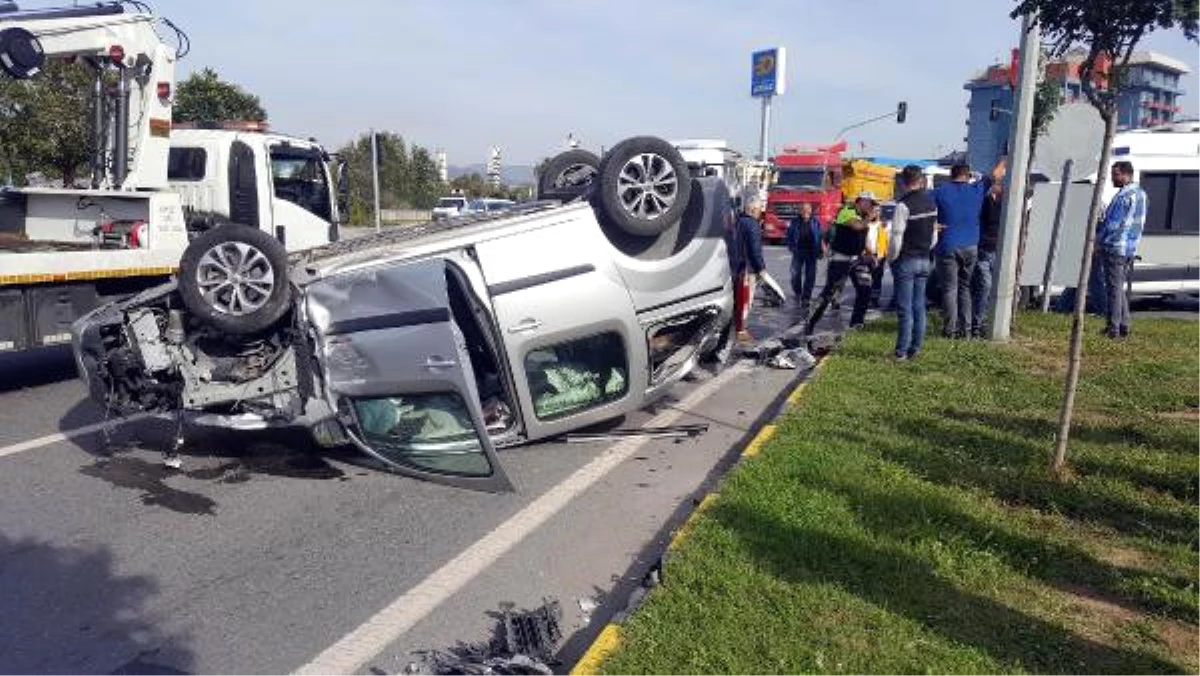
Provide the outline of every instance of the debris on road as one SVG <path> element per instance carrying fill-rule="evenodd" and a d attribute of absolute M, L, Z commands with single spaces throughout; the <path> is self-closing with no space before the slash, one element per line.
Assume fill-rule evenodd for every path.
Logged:
<path fill-rule="evenodd" d="M 582 614 L 581 623 L 584 627 L 590 623 L 592 613 L 600 606 L 592 598 L 581 598 L 577 600 Z"/>
<path fill-rule="evenodd" d="M 598 441 L 605 441 L 633 437 L 663 438 L 682 437 L 695 437 L 708 431 L 708 424 L 689 424 L 683 425 L 619 429 L 602 432 L 588 433 L 571 433 L 564 436 L 566 443 L 578 443 Z"/>
<path fill-rule="evenodd" d="M 799 347 L 790 350 L 782 351 L 776 354 L 767 361 L 768 366 L 781 369 L 806 369 L 810 368 L 816 364 L 816 358 L 805 348 Z"/>
<path fill-rule="evenodd" d="M 423 663 L 411 663 L 407 669 L 407 673 L 441 674 L 552 674 L 553 670 L 546 664 L 553 660 L 553 655 L 562 636 L 561 626 L 562 612 L 561 604 L 556 600 L 545 600 L 542 606 L 532 611 L 513 611 L 511 604 L 502 605 L 498 636 L 488 643 L 461 644 L 446 651 L 439 650 L 421 651 Z"/>

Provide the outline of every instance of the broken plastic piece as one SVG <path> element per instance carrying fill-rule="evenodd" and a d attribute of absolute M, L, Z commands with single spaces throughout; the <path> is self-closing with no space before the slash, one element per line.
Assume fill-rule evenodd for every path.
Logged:
<path fill-rule="evenodd" d="M 666 426 L 623 429 L 617 429 L 604 432 L 588 433 L 573 433 L 565 435 L 565 440 L 569 443 L 574 443 L 611 440 L 632 437 L 668 438 L 677 437 L 691 437 L 707 432 L 708 424 L 692 424 L 688 425 Z"/>

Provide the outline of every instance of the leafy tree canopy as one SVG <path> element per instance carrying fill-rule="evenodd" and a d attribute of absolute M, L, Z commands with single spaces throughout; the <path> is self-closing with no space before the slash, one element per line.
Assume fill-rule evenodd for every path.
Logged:
<path fill-rule="evenodd" d="M 1127 64 L 1136 46 L 1144 36 L 1156 30 L 1178 28 L 1191 40 L 1196 40 L 1198 31 L 1198 0 L 1019 0 L 1011 14 L 1013 18 L 1036 13 L 1043 37 L 1052 56 L 1062 56 L 1074 47 L 1083 46 L 1088 52 L 1080 68 L 1080 78 L 1083 91 L 1091 103 L 1104 114 L 1114 114 L 1121 71 Z M 1097 79 L 1101 81 L 1115 80 L 1106 87 L 1095 87 Z"/>
<path fill-rule="evenodd" d="M 75 185 L 79 173 L 89 162 L 92 147 L 89 110 L 93 102 L 94 73 L 89 67 L 60 60 L 48 60 L 42 73 L 30 80 L 16 80 L 0 75 L 0 155 L 3 159 L 3 174 L 0 179 L 23 185 L 27 174 L 38 173 L 61 180 L 64 186 Z"/>
<path fill-rule="evenodd" d="M 238 85 L 221 80 L 212 68 L 205 68 L 192 74 L 177 86 L 173 108 L 173 118 L 175 122 L 191 122 L 241 120 L 263 121 L 267 119 L 267 115 L 260 102 L 259 97 L 248 92 Z"/>

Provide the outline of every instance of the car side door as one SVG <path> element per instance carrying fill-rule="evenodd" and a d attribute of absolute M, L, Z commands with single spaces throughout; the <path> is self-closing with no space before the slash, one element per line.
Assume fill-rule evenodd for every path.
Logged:
<path fill-rule="evenodd" d="M 620 415 L 641 405 L 647 385 L 647 345 L 628 290 L 613 262 L 611 250 L 588 207 L 582 206 L 540 218 L 554 218 L 553 222 L 478 242 L 475 247 L 514 380 L 529 439 L 548 437 Z"/>
<path fill-rule="evenodd" d="M 487 431 L 474 374 L 462 331 L 455 323 L 449 305 L 445 260 L 435 258 L 388 264 L 335 275 L 310 285 L 306 291 L 306 310 L 318 334 L 318 347 L 326 384 L 351 439 L 363 451 L 397 473 L 454 486 L 491 491 L 504 491 L 513 489 L 499 463 Z"/>

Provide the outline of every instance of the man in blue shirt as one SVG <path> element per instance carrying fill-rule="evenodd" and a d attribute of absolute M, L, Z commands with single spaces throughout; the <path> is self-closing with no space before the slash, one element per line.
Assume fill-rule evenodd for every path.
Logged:
<path fill-rule="evenodd" d="M 1143 189 L 1133 181 L 1134 169 L 1129 161 L 1118 161 L 1113 164 L 1111 170 L 1111 181 L 1119 190 L 1107 206 L 1103 217 L 1098 225 L 1094 255 L 1099 256 L 1107 293 L 1107 322 L 1104 333 L 1111 338 L 1122 338 L 1129 335 L 1131 323 L 1128 298 L 1126 291 L 1126 280 L 1135 258 L 1145 221 L 1147 208 L 1147 196 Z"/>
<path fill-rule="evenodd" d="M 942 335 L 951 338 L 964 338 L 971 324 L 971 280 L 977 258 L 980 235 L 980 214 L 984 200 L 993 182 L 1002 180 L 1005 174 L 1005 158 L 1001 157 L 988 176 L 972 184 L 970 167 L 960 163 L 951 168 L 951 180 L 936 188 L 933 195 L 938 211 L 939 238 L 935 252 L 935 263 L 942 290 L 942 308 L 945 322 Z"/>

